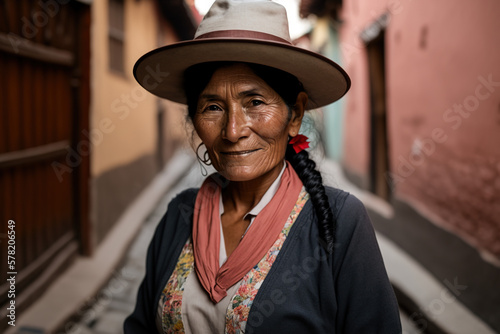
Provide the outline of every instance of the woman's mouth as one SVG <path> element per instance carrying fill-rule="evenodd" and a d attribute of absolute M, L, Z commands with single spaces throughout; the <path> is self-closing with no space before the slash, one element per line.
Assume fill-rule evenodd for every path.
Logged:
<path fill-rule="evenodd" d="M 257 151 L 260 149 L 255 149 L 253 150 L 249 150 L 235 151 L 231 151 L 221 152 L 221 154 L 233 156 L 241 156 L 246 155 Z"/>

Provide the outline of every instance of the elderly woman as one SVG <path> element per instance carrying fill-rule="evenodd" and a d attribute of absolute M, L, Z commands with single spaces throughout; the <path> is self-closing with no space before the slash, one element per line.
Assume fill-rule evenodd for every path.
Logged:
<path fill-rule="evenodd" d="M 206 148 L 205 162 L 213 165 L 218 172 L 206 178 L 200 189 L 186 190 L 173 199 L 158 226 L 148 251 L 146 276 L 139 290 L 136 308 L 124 323 L 126 333 L 401 333 L 397 304 L 383 264 L 372 227 L 363 205 L 352 195 L 323 185 L 320 174 L 304 149 L 308 144 L 299 132 L 305 110 L 329 104 L 345 94 L 350 85 L 348 76 L 338 65 L 319 55 L 293 46 L 290 41 L 284 7 L 270 1 L 217 0 L 200 25 L 194 40 L 164 47 L 148 53 L 137 62 L 134 72 L 138 81 L 153 94 L 188 105 L 189 116 L 199 137 Z"/>

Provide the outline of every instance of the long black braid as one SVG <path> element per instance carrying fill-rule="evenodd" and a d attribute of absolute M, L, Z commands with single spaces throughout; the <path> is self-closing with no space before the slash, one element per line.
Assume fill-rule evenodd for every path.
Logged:
<path fill-rule="evenodd" d="M 310 196 L 316 215 L 318 218 L 318 225 L 320 233 L 320 242 L 325 249 L 331 254 L 333 251 L 335 240 L 336 220 L 329 203 L 326 193 L 321 174 L 316 168 L 316 164 L 309 156 L 308 152 L 304 150 L 298 153 L 296 153 L 292 146 L 289 143 L 285 157 L 292 165 L 305 187 Z"/>
<path fill-rule="evenodd" d="M 285 159 L 289 161 L 301 180 L 310 196 L 318 221 L 318 225 L 321 245 L 331 254 L 333 251 L 335 240 L 336 220 L 329 203 L 326 193 L 321 174 L 316 168 L 316 164 L 313 160 L 309 158 L 309 154 L 304 150 L 297 154 L 289 143 L 285 156 Z M 298 94 L 304 90 L 303 86 L 296 77 L 286 72 L 273 68 L 262 65 L 254 64 L 248 64 L 252 70 L 280 95 L 288 107 L 289 111 L 289 118 L 292 118 L 292 111 L 295 106 Z M 195 65 L 186 71 L 184 86 L 186 92 L 188 105 L 188 114 L 192 121 L 195 114 L 199 95 L 207 85 L 216 69 L 231 64 L 227 62 L 214 62 Z"/>

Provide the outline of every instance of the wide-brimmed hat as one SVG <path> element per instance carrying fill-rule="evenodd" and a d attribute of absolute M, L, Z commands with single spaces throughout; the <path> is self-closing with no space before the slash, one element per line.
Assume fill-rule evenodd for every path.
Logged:
<path fill-rule="evenodd" d="M 196 64 L 219 61 L 256 63 L 279 69 L 296 76 L 310 97 L 305 108 L 312 109 L 327 105 L 341 98 L 350 88 L 350 80 L 347 74 L 338 64 L 319 54 L 293 45 L 289 36 L 288 23 L 285 7 L 268 0 L 216 0 L 199 25 L 193 40 L 176 43 L 156 49 L 142 56 L 134 65 L 134 77 L 146 89 L 157 96 L 181 103 L 186 104 L 186 97 L 183 83 L 185 70 Z"/>

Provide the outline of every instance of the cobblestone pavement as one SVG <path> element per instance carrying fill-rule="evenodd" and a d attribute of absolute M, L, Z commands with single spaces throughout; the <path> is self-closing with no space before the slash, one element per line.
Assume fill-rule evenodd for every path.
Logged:
<path fill-rule="evenodd" d="M 79 323 L 65 332 L 79 334 L 112 334 L 123 333 L 123 321 L 133 310 L 138 289 L 144 275 L 147 247 L 153 235 L 156 226 L 165 212 L 168 204 L 174 196 L 183 190 L 192 187 L 198 187 L 204 178 L 201 174 L 199 166 L 195 164 L 181 180 L 171 189 L 167 193 L 146 220 L 124 259 L 122 266 L 114 272 L 112 277 L 107 285 L 101 292 L 98 297 L 91 301 L 91 306 L 81 314 L 81 319 Z M 402 316 L 403 334 L 416 334 L 420 332 L 403 313 Z"/>
<path fill-rule="evenodd" d="M 199 166 L 196 163 L 191 169 L 176 185 L 165 194 L 155 209 L 146 220 L 124 259 L 122 266 L 114 272 L 112 277 L 107 285 L 103 289 L 99 295 L 88 309 L 82 313 L 82 316 L 79 324 L 72 327 L 68 333 L 83 334 L 91 333 L 96 334 L 112 334 L 123 333 L 123 324 L 124 320 L 133 310 L 135 303 L 137 292 L 145 272 L 145 263 L 147 248 L 155 230 L 156 226 L 164 214 L 169 203 L 174 196 L 183 190 L 192 187 L 199 187 L 204 177 L 201 175 Z"/>

